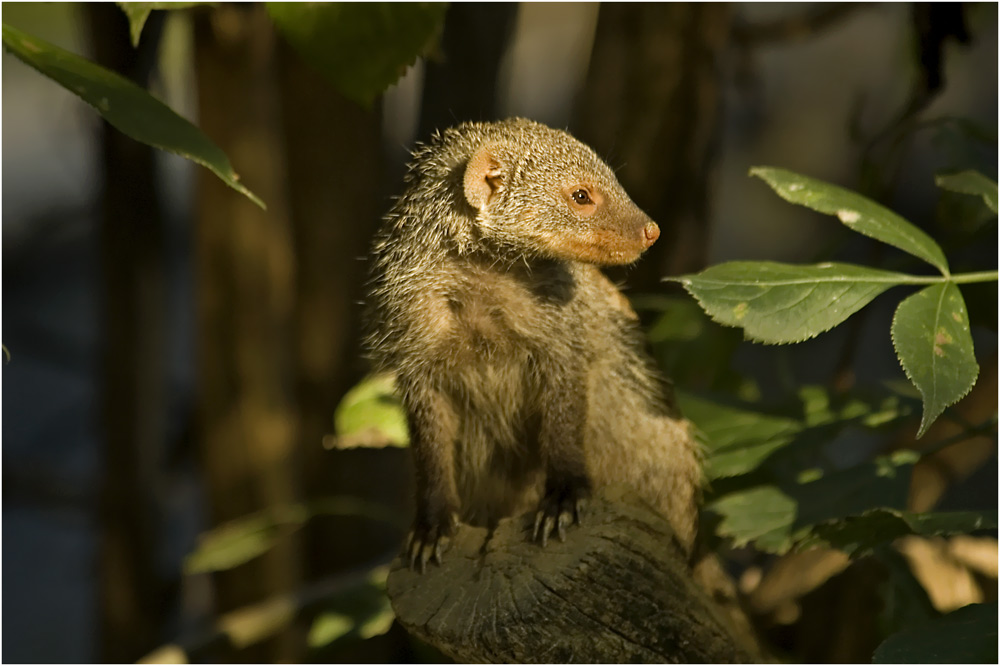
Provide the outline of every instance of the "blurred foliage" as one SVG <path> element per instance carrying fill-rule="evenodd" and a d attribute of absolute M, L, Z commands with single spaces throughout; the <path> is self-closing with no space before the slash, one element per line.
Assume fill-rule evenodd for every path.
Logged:
<path fill-rule="evenodd" d="M 426 55 L 437 42 L 447 7 L 447 3 L 302 3 L 279 2 L 267 4 L 268 11 L 276 27 L 305 60 L 321 73 L 345 96 L 368 108 L 379 94 L 397 81 L 419 56 Z"/>
<path fill-rule="evenodd" d="M 997 643 L 998 611 L 997 602 L 985 604 L 971 604 L 944 616 L 919 623 L 891 636 L 876 650 L 873 659 L 874 663 L 996 663 Z"/>
<path fill-rule="evenodd" d="M 389 566 L 381 566 L 372 570 L 363 582 L 348 587 L 338 594 L 324 601 L 323 609 L 313 621 L 308 636 L 308 646 L 313 649 L 332 648 L 337 641 L 366 640 L 385 633 L 390 629 L 395 617 L 385 592 Z"/>
<path fill-rule="evenodd" d="M 334 417 L 336 436 L 328 448 L 342 448 L 396 446 L 408 446 L 409 440 L 406 417 L 395 391 L 395 379 L 390 373 L 368 376 L 348 392 L 336 409 Z"/>
<path fill-rule="evenodd" d="M 153 10 L 159 10 L 184 9 L 207 3 L 189 2 L 118 2 L 117 4 L 125 14 L 129 21 L 130 27 L 130 35 L 133 47 L 137 47 L 140 41 L 143 28 L 149 16 Z"/>
<path fill-rule="evenodd" d="M 279 540 L 312 519 L 321 516 L 350 516 L 382 522 L 401 528 L 406 526 L 400 517 L 383 507 L 354 497 L 346 496 L 322 498 L 305 505 L 301 504 L 273 507 L 251 515 L 219 525 L 202 534 L 198 547 L 186 558 L 185 573 L 190 575 L 234 568 L 266 552 Z"/>

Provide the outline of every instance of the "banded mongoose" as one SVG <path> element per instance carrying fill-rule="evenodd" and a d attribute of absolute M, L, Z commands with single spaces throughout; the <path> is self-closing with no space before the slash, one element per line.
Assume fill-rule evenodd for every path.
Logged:
<path fill-rule="evenodd" d="M 522 118 L 490 123 L 466 123 L 439 133 L 415 151 L 403 192 L 385 218 L 374 245 L 367 345 L 376 367 L 394 372 L 407 415 L 416 470 L 417 513 L 406 551 L 411 567 L 423 570 L 429 559 L 441 561 L 442 547 L 458 521 L 489 526 L 502 518 L 538 508 L 533 537 L 543 544 L 553 533 L 562 538 L 594 486 L 627 482 L 667 517 L 689 555 L 695 540 L 701 476 L 697 446 L 644 348 L 636 316 L 625 298 L 597 267 L 632 263 L 659 238 L 659 227 L 629 199 L 612 171 L 593 150 L 566 133 Z"/>

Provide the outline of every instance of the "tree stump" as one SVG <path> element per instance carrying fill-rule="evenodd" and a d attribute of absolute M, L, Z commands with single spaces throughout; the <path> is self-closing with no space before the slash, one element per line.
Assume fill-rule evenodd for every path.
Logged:
<path fill-rule="evenodd" d="M 544 549 L 530 540 L 533 514 L 502 520 L 494 531 L 461 524 L 439 566 L 430 562 L 424 575 L 409 570 L 402 558 L 397 558 L 388 579 L 388 593 L 399 621 L 408 631 L 460 662 L 575 663 L 669 662 L 747 662 L 750 658 L 723 626 L 711 601 L 696 583 L 668 522 L 625 487 L 611 487 L 600 490 L 587 506 L 582 525 L 569 529 L 565 543 L 553 538 Z"/>

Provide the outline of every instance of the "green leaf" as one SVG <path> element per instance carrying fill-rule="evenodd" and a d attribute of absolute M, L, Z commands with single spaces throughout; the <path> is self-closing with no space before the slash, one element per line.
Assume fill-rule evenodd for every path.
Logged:
<path fill-rule="evenodd" d="M 760 550 L 775 553 L 786 553 L 792 542 L 792 525 L 796 516 L 797 502 L 776 486 L 766 485 L 728 494 L 707 507 L 722 517 L 717 528 L 717 535 L 732 538 L 734 548 L 739 548 L 751 542 Z"/>
<path fill-rule="evenodd" d="M 884 636 L 897 632 L 909 626 L 940 616 L 934 607 L 926 591 L 915 576 L 909 563 L 895 548 L 883 545 L 874 549 L 874 555 L 885 568 L 887 576 L 879 585 L 879 596 L 884 603 L 880 615 L 880 633 Z"/>
<path fill-rule="evenodd" d="M 705 439 L 706 456 L 704 470 L 707 478 L 712 479 L 734 476 L 752 471 L 774 451 L 789 444 L 802 429 L 802 423 L 792 418 L 769 415 L 747 408 L 721 404 L 678 391 L 678 402 L 683 414 L 695 424 Z"/>
<path fill-rule="evenodd" d="M 647 329 L 647 337 L 657 363 L 675 384 L 703 390 L 722 390 L 739 394 L 750 382 L 741 376 L 733 367 L 731 360 L 742 341 L 741 331 L 714 323 L 695 301 L 686 295 L 641 294 L 629 298 L 636 310 L 657 313 L 656 318 Z"/>
<path fill-rule="evenodd" d="M 307 504 L 281 505 L 250 514 L 215 527 L 202 535 L 196 549 L 185 559 L 185 573 L 192 574 L 231 569 L 255 558 L 270 550 L 278 541 L 313 518 L 319 516 L 352 516 L 381 522 L 403 530 L 406 526 L 400 516 L 382 505 L 349 496 L 332 496 L 315 499 Z"/>
<path fill-rule="evenodd" d="M 212 4 L 210 3 L 188 2 L 116 2 L 129 20 L 131 41 L 134 47 L 138 46 L 144 25 L 152 10 L 168 10 L 183 9 L 203 4 Z"/>
<path fill-rule="evenodd" d="M 910 451 L 900 451 L 872 462 L 836 472 L 802 483 L 784 483 L 780 485 L 761 485 L 727 494 L 707 505 L 708 509 L 721 517 L 716 533 L 733 540 L 734 547 L 739 547 L 752 541 L 759 550 L 780 554 L 786 552 L 795 544 L 808 538 L 816 525 L 823 522 L 861 514 L 875 507 L 901 508 L 905 506 L 912 468 L 917 456 Z"/>
<path fill-rule="evenodd" d="M 782 408 L 781 413 L 766 413 L 760 405 L 716 400 L 680 390 L 676 391 L 677 402 L 684 416 L 695 424 L 705 451 L 704 471 L 707 478 L 713 480 L 751 473 L 766 462 L 773 468 L 779 459 L 771 455 L 784 449 L 804 449 L 806 454 L 830 441 L 846 426 L 856 426 L 867 429 L 878 429 L 909 417 L 914 411 L 914 401 L 902 400 L 897 396 L 869 396 L 865 390 L 833 395 L 828 387 L 804 386 L 799 390 L 795 404 Z M 802 460 L 790 466 L 798 472 L 815 461 Z"/>
<path fill-rule="evenodd" d="M 998 184 L 975 170 L 967 170 L 954 174 L 940 174 L 935 177 L 935 182 L 940 188 L 959 193 L 980 196 L 993 213 L 998 213 Z"/>
<path fill-rule="evenodd" d="M 958 287 L 949 281 L 928 287 L 910 296 L 900 303 L 893 318 L 891 333 L 898 358 L 906 374 L 921 393 L 924 405 L 922 421 L 917 436 L 922 436 L 944 409 L 966 395 L 975 383 L 979 370 L 975 357 L 965 304 Z"/>
<path fill-rule="evenodd" d="M 410 442 L 405 412 L 396 394 L 394 376 L 390 373 L 369 375 L 347 393 L 336 410 L 334 420 L 337 436 L 335 448 L 344 448 L 394 446 L 405 447 Z"/>
<path fill-rule="evenodd" d="M 129 22 L 130 28 L 130 36 L 133 47 L 137 47 L 139 43 L 143 27 L 147 19 L 153 8 L 152 3 L 130 2 L 118 2 L 116 3 L 125 14 Z"/>
<path fill-rule="evenodd" d="M 225 154 L 197 128 L 147 92 L 122 76 L 26 33 L 4 24 L 2 28 L 2 37 L 5 48 L 22 61 L 53 80 L 91 105 L 112 125 L 131 138 L 154 147 L 174 153 L 208 168 L 228 185 L 265 209 L 263 202 L 239 182 L 239 177 L 233 170 Z"/>
<path fill-rule="evenodd" d="M 967 534 L 977 531 L 997 528 L 997 512 L 946 512 L 917 514 L 886 508 L 879 508 L 817 526 L 813 530 L 814 539 L 841 550 L 855 557 L 869 553 L 877 546 L 891 542 L 898 538 L 911 535 L 932 536 L 954 534 Z"/>
<path fill-rule="evenodd" d="M 897 214 L 861 195 L 851 191 L 822 181 L 806 177 L 786 170 L 768 167 L 755 167 L 750 170 L 750 175 L 760 177 L 785 200 L 823 213 L 837 216 L 845 225 L 857 232 L 893 246 L 925 261 L 939 269 L 945 275 L 949 275 L 948 263 L 940 246 L 927 234 Z"/>
<path fill-rule="evenodd" d="M 299 505 L 289 505 L 263 511 L 225 523 L 203 534 L 197 547 L 185 560 L 184 569 L 186 574 L 196 574 L 230 569 L 256 558 L 269 550 L 283 535 L 289 526 L 296 527 L 308 519 L 308 509 Z"/>
<path fill-rule="evenodd" d="M 353 638 L 364 640 L 386 633 L 390 628 L 395 617 L 385 591 L 386 580 L 389 568 L 384 566 L 373 569 L 362 584 L 353 586 L 326 600 L 324 604 L 325 608 L 317 617 L 310 629 L 307 640 L 309 647 L 314 649 L 326 647 L 335 641 Z"/>
<path fill-rule="evenodd" d="M 907 276 L 897 273 L 842 263 L 832 263 L 804 266 L 770 262 L 736 261 L 710 267 L 697 274 L 668 279 L 680 282 L 714 320 L 724 325 L 742 327 L 747 338 L 766 343 L 790 343 L 803 341 L 835 327 L 887 289 L 906 280 Z"/>
<path fill-rule="evenodd" d="M 941 617 L 923 622 L 890 636 L 874 651 L 873 663 L 997 663 L 998 655 L 997 644 L 998 608 L 996 602 L 982 604 L 971 604 Z"/>
<path fill-rule="evenodd" d="M 324 75 L 344 95 L 365 106 L 370 106 L 376 96 L 398 80 L 408 67 L 436 43 L 447 6 L 441 3 L 276 3 L 267 4 L 268 11 L 277 28 L 302 57 Z"/>

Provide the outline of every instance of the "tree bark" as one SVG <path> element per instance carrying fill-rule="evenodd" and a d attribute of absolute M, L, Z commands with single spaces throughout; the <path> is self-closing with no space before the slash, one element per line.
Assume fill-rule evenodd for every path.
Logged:
<path fill-rule="evenodd" d="M 425 574 L 414 573 L 398 558 L 388 579 L 388 592 L 399 621 L 411 632 L 459 662 L 576 663 L 669 662 L 744 662 L 750 659 L 724 627 L 711 601 L 692 579 L 690 568 L 667 521 L 623 487 L 603 488 L 588 505 L 583 525 L 570 528 L 565 542 L 551 541 L 544 549 L 529 539 L 533 514 L 502 520 L 494 531 L 461 525 L 439 565 L 429 564 Z"/>

